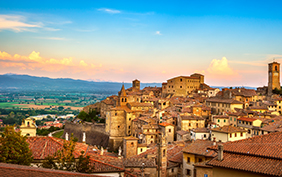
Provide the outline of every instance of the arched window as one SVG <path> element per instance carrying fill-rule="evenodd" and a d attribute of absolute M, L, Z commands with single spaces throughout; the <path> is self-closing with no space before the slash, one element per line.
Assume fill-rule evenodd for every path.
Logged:
<path fill-rule="evenodd" d="M 164 148 L 163 152 L 163 156 L 164 158 L 166 154 L 166 150 Z"/>
<path fill-rule="evenodd" d="M 30 122 L 27 122 L 27 126 L 30 127 Z"/>
<path fill-rule="evenodd" d="M 125 98 L 125 102 L 127 102 L 127 98 Z"/>
<path fill-rule="evenodd" d="M 122 102 L 124 102 L 124 98 L 122 98 Z"/>
<path fill-rule="evenodd" d="M 275 71 L 278 71 L 278 69 L 276 65 L 275 67 Z"/>

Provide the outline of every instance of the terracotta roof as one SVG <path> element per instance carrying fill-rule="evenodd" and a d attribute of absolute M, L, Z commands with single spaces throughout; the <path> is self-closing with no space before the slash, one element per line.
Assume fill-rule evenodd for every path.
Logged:
<path fill-rule="evenodd" d="M 202 128 L 197 128 L 192 130 L 193 132 L 200 133 L 209 133 L 210 131 L 210 129 L 204 127 Z"/>
<path fill-rule="evenodd" d="M 202 117 L 192 115 L 190 116 L 180 116 L 182 120 L 206 120 Z"/>
<path fill-rule="evenodd" d="M 224 153 L 222 161 L 218 161 L 216 158 L 207 163 L 209 165 L 222 167 L 235 169 L 265 174 L 270 175 L 281 176 L 282 174 L 282 132 L 277 132 L 268 134 L 257 136 L 250 138 L 237 141 L 229 142 L 224 143 L 223 148 Z M 214 146 L 209 149 L 217 150 L 217 146 Z"/>
<path fill-rule="evenodd" d="M 128 103 L 130 106 L 135 107 L 152 107 L 155 106 L 150 103 Z"/>
<path fill-rule="evenodd" d="M 178 134 L 182 136 L 186 134 L 190 134 L 190 132 L 188 131 L 180 130 L 176 132 Z"/>
<path fill-rule="evenodd" d="M 63 148 L 63 145 L 65 140 L 57 138 L 51 137 L 28 137 L 26 141 L 29 143 L 29 148 L 31 149 L 33 156 L 34 159 L 44 159 L 48 156 L 52 156 L 54 153 Z M 78 157 L 79 156 L 81 151 L 87 152 L 86 151 L 88 147 L 89 146 L 83 143 L 79 143 L 77 142 L 75 147 L 75 151 L 74 153 L 75 157 Z"/>
<path fill-rule="evenodd" d="M 213 117 L 213 118 L 222 119 L 228 119 L 230 117 L 226 115 L 216 115 L 214 116 Z"/>
<path fill-rule="evenodd" d="M 229 125 L 229 126 L 218 127 L 210 130 L 213 130 L 211 131 L 226 133 L 230 133 L 241 132 L 245 132 L 247 131 L 238 127 L 234 127 Z"/>
<path fill-rule="evenodd" d="M 156 163 L 155 159 L 138 158 L 126 158 L 125 160 L 124 158 L 123 164 L 125 168 L 129 168 L 133 167 L 138 168 L 147 167 L 145 168 L 151 167 L 155 168 L 156 167 Z M 144 166 L 143 164 L 144 162 Z"/>
<path fill-rule="evenodd" d="M 125 90 L 124 85 L 122 85 L 121 92 L 120 90 L 119 96 L 123 96 L 123 97 L 128 95 L 126 94 Z"/>
<path fill-rule="evenodd" d="M 213 150 L 208 150 L 207 148 L 211 146 L 213 146 L 213 144 L 214 142 L 207 140 L 201 140 L 197 139 L 197 140 L 193 142 L 183 149 L 182 151 L 186 153 L 201 155 L 205 156 L 214 157 L 218 154 Z"/>
<path fill-rule="evenodd" d="M 250 122 L 254 122 L 253 121 L 257 120 L 257 119 L 245 117 L 242 117 L 237 119 L 238 120 Z"/>
<path fill-rule="evenodd" d="M 267 158 L 252 156 L 244 155 L 240 154 L 224 153 L 223 157 L 224 156 L 222 161 L 217 160 L 217 158 L 215 158 L 208 162 L 207 165 L 209 165 L 226 168 L 233 169 L 246 171 L 268 175 L 281 176 L 282 174 L 282 161 L 280 160 L 271 159 Z"/>
<path fill-rule="evenodd" d="M 165 122 L 161 123 L 158 124 L 161 126 L 165 126 L 163 127 L 170 126 L 174 126 L 172 124 Z"/>
<path fill-rule="evenodd" d="M 230 99 L 217 98 L 213 97 L 214 98 L 210 98 L 206 99 L 207 102 L 211 102 L 222 103 L 237 104 L 242 104 L 244 103 L 236 100 Z"/>
<path fill-rule="evenodd" d="M 50 169 L 33 167 L 21 165 L 12 164 L 0 163 L 0 173 L 2 177 L 18 176 L 25 177 L 70 177 L 68 176 L 75 177 L 98 177 L 98 175 L 92 174 L 86 174 L 74 172 L 58 170 L 54 170 Z M 99 177 L 101 177 L 100 174 Z"/>

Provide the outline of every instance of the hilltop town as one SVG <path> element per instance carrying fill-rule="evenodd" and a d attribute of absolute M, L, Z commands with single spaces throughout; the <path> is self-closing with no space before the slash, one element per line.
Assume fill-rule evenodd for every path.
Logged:
<path fill-rule="evenodd" d="M 162 83 L 162 87 L 150 87 L 140 88 L 140 81 L 136 79 L 132 81 L 132 87 L 125 89 L 124 84 L 117 95 L 110 96 L 100 102 L 83 108 L 86 113 L 92 110 L 99 112 L 99 118 L 105 122 L 86 122 L 77 117 L 71 121 L 65 122 L 63 139 L 51 137 L 36 136 L 36 126 L 33 118 L 28 118 L 23 121 L 20 128 L 22 136 L 28 135 L 27 141 L 34 155 L 32 166 L 39 167 L 47 156 L 54 154 L 56 150 L 62 148 L 64 141 L 69 141 L 72 134 L 78 139 L 74 151 L 78 157 L 79 152 L 83 150 L 85 156 L 90 156 L 90 163 L 94 164 L 95 168 L 91 173 L 95 175 L 130 176 L 151 176 L 190 177 L 203 176 L 207 177 L 218 176 L 282 176 L 282 158 L 281 154 L 282 148 L 282 97 L 273 93 L 280 90 L 280 63 L 274 62 L 268 64 L 268 86 L 260 87 L 256 90 L 243 88 L 226 88 L 220 89 L 211 87 L 204 81 L 204 75 L 196 73 L 189 76 L 179 76 L 168 79 L 167 82 Z M 12 166 L 20 171 L 23 167 Z M 0 169 L 6 166 L 0 163 Z"/>

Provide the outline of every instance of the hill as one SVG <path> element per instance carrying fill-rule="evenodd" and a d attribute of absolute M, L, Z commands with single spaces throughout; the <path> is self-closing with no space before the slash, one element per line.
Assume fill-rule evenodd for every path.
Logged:
<path fill-rule="evenodd" d="M 21 91 L 19 90 L 38 91 L 72 91 L 89 92 L 102 93 L 111 94 L 115 94 L 120 90 L 123 83 L 113 82 L 98 82 L 82 80 L 78 80 L 67 78 L 56 78 L 56 79 L 45 77 L 39 77 L 27 75 L 7 74 L 3 74 L 5 75 L 0 75 L 0 90 L 16 90 Z M 161 87 L 161 83 L 141 83 L 141 88 L 149 86 L 155 87 L 153 86 Z M 128 88 L 132 86 L 131 83 L 124 83 L 125 88 Z"/>

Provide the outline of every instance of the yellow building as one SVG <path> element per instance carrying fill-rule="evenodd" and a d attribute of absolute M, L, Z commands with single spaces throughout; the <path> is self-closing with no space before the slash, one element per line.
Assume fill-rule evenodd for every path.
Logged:
<path fill-rule="evenodd" d="M 230 125 L 229 118 L 229 116 L 223 115 L 214 115 L 212 118 L 213 122 L 219 126 L 220 127 L 226 126 L 227 124 L 227 126 Z"/>
<path fill-rule="evenodd" d="M 29 117 L 30 118 L 23 119 L 22 124 L 20 127 L 22 137 L 23 136 L 36 136 L 36 129 L 37 127 L 35 123 L 34 119 L 33 119 Z"/>
<path fill-rule="evenodd" d="M 193 177 L 195 176 L 194 171 L 195 173 L 194 166 L 195 164 L 208 161 L 214 158 L 217 154 L 214 150 L 208 150 L 207 148 L 210 146 L 214 145 L 214 142 L 206 140 L 197 140 L 195 141 L 194 141 L 182 150 L 183 152 L 183 172 L 182 176 L 185 177 Z"/>
<path fill-rule="evenodd" d="M 180 76 L 172 78 L 168 80 L 167 79 L 167 83 L 163 83 L 162 86 L 162 96 L 165 97 L 170 94 L 172 94 L 175 96 L 183 96 L 185 97 L 190 94 L 194 91 L 200 88 L 201 84 L 204 84 L 204 75 L 199 74 L 195 73 L 190 76 Z"/>
<path fill-rule="evenodd" d="M 214 114 L 219 114 L 225 112 L 235 112 L 235 108 L 243 109 L 243 102 L 231 99 L 215 98 L 210 98 L 206 100 L 206 105 L 210 107 L 211 107 L 211 113 Z"/>
<path fill-rule="evenodd" d="M 205 127 L 205 119 L 201 117 L 197 116 L 196 116 L 190 115 L 192 116 L 178 116 L 178 126 L 181 130 L 188 131 L 192 129 L 201 128 Z"/>
<path fill-rule="evenodd" d="M 212 129 L 212 137 L 211 135 L 212 140 L 219 141 L 223 142 L 234 141 L 245 139 L 247 138 L 246 135 L 246 130 L 237 127 L 229 126 L 222 126 L 224 127 L 219 127 Z"/>
<path fill-rule="evenodd" d="M 164 122 L 159 124 L 161 129 L 161 133 L 167 138 L 167 142 L 170 143 L 174 141 L 174 127 L 173 125 L 169 123 Z"/>

